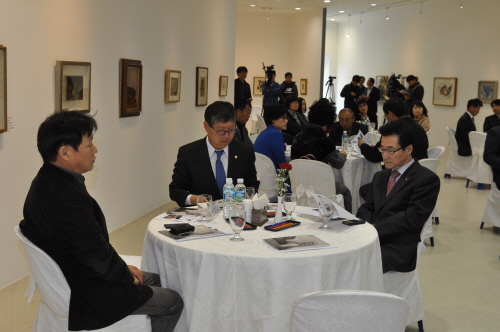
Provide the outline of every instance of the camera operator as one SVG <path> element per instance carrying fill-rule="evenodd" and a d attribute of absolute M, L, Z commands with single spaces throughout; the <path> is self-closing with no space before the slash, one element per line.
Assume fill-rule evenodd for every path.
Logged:
<path fill-rule="evenodd" d="M 389 80 L 387 89 L 389 98 L 397 98 L 403 100 L 405 99 L 405 95 L 407 94 L 406 89 L 400 82 L 401 75 L 398 75 L 392 74 Z"/>
<path fill-rule="evenodd" d="M 275 83 L 276 72 L 274 69 L 274 65 L 267 67 L 267 70 L 265 71 L 267 78 L 266 82 L 264 82 L 262 86 L 263 100 L 263 108 L 264 108 L 278 104 L 278 100 L 280 93 L 280 86 L 276 81 Z"/>

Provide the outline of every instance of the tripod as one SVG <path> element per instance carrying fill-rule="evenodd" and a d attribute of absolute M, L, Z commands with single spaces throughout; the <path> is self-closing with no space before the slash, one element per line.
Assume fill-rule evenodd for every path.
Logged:
<path fill-rule="evenodd" d="M 334 106 L 335 104 L 335 97 L 333 79 L 334 81 L 335 77 L 330 76 L 328 80 L 325 85 L 326 87 L 327 85 L 327 90 L 325 94 L 325 96 Z"/>

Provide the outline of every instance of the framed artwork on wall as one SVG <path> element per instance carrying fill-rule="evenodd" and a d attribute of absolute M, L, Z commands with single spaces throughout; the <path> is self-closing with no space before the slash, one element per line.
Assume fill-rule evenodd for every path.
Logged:
<path fill-rule="evenodd" d="M 497 99 L 498 81 L 479 81 L 478 86 L 478 98 L 484 103 L 490 103 L 494 100 Z"/>
<path fill-rule="evenodd" d="M 380 93 L 381 97 L 379 101 L 380 103 L 384 103 L 385 102 L 385 98 L 383 98 L 383 96 L 387 96 L 387 88 L 388 76 L 386 75 L 377 75 L 376 78 L 375 82 L 375 86 L 380 90 Z"/>
<path fill-rule="evenodd" d="M 120 112 L 119 116 L 122 117 L 139 116 L 141 111 L 142 101 L 142 64 L 140 60 L 120 59 Z"/>
<path fill-rule="evenodd" d="M 307 79 L 300 79 L 300 94 L 303 95 L 307 95 Z"/>
<path fill-rule="evenodd" d="M 165 103 L 176 102 L 180 102 L 181 90 L 181 71 L 173 70 L 166 70 L 165 83 Z"/>
<path fill-rule="evenodd" d="M 262 95 L 262 84 L 266 81 L 266 77 L 254 77 L 253 88 L 253 95 Z"/>
<path fill-rule="evenodd" d="M 456 105 L 457 77 L 434 77 L 433 96 L 433 105 L 452 106 Z"/>
<path fill-rule="evenodd" d="M 63 110 L 84 112 L 86 113 L 90 112 L 91 82 L 91 62 L 56 61 L 56 111 L 59 112 Z"/>
<path fill-rule="evenodd" d="M 0 45 L 0 133 L 6 132 L 8 128 L 7 121 L 7 49 L 4 45 Z"/>
<path fill-rule="evenodd" d="M 203 106 L 207 105 L 208 95 L 208 68 L 204 67 L 196 67 L 196 106 Z"/>
<path fill-rule="evenodd" d="M 220 76 L 219 83 L 219 96 L 227 96 L 228 82 L 228 76 Z"/>

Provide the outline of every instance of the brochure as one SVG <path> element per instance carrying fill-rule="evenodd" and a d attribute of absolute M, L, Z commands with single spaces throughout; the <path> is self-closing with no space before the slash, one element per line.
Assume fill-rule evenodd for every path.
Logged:
<path fill-rule="evenodd" d="M 180 235 L 175 235 L 166 230 L 158 231 L 162 234 L 175 240 L 179 242 L 199 239 L 213 237 L 228 235 L 230 235 L 233 233 L 218 229 L 217 228 L 205 225 L 196 225 L 194 231 L 186 234 Z"/>
<path fill-rule="evenodd" d="M 313 235 L 298 235 L 296 236 L 291 236 L 263 239 L 259 241 L 277 252 L 288 252 L 310 250 L 322 249 L 329 248 L 337 248 Z"/>

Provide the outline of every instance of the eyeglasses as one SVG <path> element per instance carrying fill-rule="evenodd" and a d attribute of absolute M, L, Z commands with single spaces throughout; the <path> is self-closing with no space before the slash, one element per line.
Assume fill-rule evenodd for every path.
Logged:
<path fill-rule="evenodd" d="M 278 119 L 280 119 L 288 121 L 288 120 L 287 116 L 283 116 Z"/>
<path fill-rule="evenodd" d="M 227 132 L 229 135 L 233 135 L 237 132 L 237 128 L 233 128 L 228 130 L 216 130 L 215 128 L 211 127 L 216 133 L 219 136 L 224 136 Z"/>
<path fill-rule="evenodd" d="M 395 150 L 390 149 L 386 149 L 379 147 L 378 149 L 383 155 L 383 153 L 387 153 L 389 155 L 393 155 L 398 151 L 402 149 L 402 147 Z"/>

